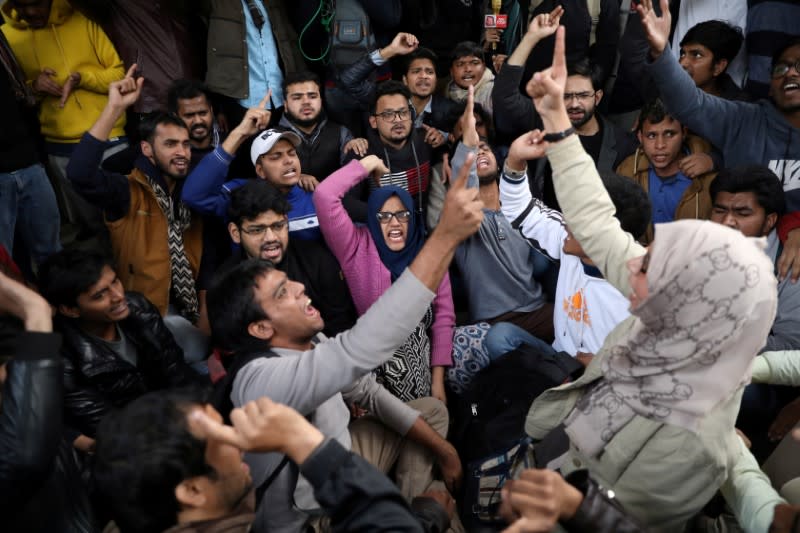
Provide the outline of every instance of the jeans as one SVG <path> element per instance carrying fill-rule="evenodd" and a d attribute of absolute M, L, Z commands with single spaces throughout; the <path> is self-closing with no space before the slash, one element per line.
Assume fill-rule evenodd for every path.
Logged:
<path fill-rule="evenodd" d="M 55 195 L 43 166 L 37 163 L 31 166 L 8 173 L 0 173 L 0 244 L 6 247 L 9 254 L 13 252 L 15 229 L 23 240 L 26 250 L 31 254 L 37 266 L 50 255 L 59 251 L 61 247 L 59 236 L 60 226 L 60 218 Z"/>
<path fill-rule="evenodd" d="M 508 322 L 498 322 L 491 327 L 483 342 L 485 348 L 488 353 L 491 360 L 494 360 L 509 352 L 514 350 L 523 344 L 527 344 L 531 346 L 539 352 L 547 354 L 556 353 L 551 345 L 532 335 L 523 329 L 515 325 Z"/>
<path fill-rule="evenodd" d="M 176 342 L 184 352 L 184 360 L 197 371 L 203 374 L 208 374 L 208 368 L 206 360 L 209 356 L 209 338 L 199 329 L 188 320 L 182 316 L 174 306 L 170 305 L 167 313 L 163 318 L 165 326 L 170 330 Z"/>

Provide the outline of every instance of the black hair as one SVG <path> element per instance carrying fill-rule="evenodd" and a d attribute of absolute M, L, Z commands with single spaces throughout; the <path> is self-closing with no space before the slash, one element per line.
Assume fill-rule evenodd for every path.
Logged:
<path fill-rule="evenodd" d="M 314 82 L 322 93 L 322 84 L 318 75 L 305 69 L 304 71 L 292 72 L 285 75 L 282 85 L 284 95 L 287 95 L 287 90 L 290 85 L 307 82 Z"/>
<path fill-rule="evenodd" d="M 790 38 L 787 38 L 782 46 L 777 47 L 775 52 L 772 57 L 771 65 L 773 66 L 777 63 L 784 52 L 789 48 L 800 45 L 800 36 L 794 36 Z"/>
<path fill-rule="evenodd" d="M 475 102 L 473 108 L 474 113 L 480 117 L 487 129 L 488 138 L 484 139 L 488 144 L 493 145 L 495 137 L 495 133 L 494 124 L 491 116 L 480 103 Z M 466 101 L 454 102 L 449 108 L 444 118 L 444 123 L 449 125 L 451 131 L 457 123 L 463 114 L 466 107 Z"/>
<path fill-rule="evenodd" d="M 168 112 L 158 111 L 143 118 L 139 126 L 139 130 L 140 138 L 152 144 L 158 126 L 165 125 L 173 125 L 188 130 L 188 128 L 183 120 L 179 116 L 174 113 Z"/>
<path fill-rule="evenodd" d="M 647 119 L 651 124 L 657 124 L 669 117 L 678 120 L 668 112 L 660 98 L 657 97 L 646 102 L 641 108 L 639 116 L 637 130 L 642 132 L 644 123 Z"/>
<path fill-rule="evenodd" d="M 767 215 L 774 213 L 781 217 L 785 212 L 785 196 L 782 183 L 775 173 L 765 166 L 757 165 L 743 165 L 721 170 L 709 186 L 709 192 L 713 203 L 720 192 L 735 193 L 751 192 L 755 194 L 759 205 L 764 209 Z"/>
<path fill-rule="evenodd" d="M 233 352 L 246 351 L 254 347 L 263 346 L 264 342 L 250 335 L 248 328 L 251 323 L 269 318 L 255 298 L 255 291 L 259 278 L 274 270 L 274 266 L 270 261 L 254 258 L 245 260 L 218 274 L 213 281 L 207 295 L 208 314 L 212 332 L 212 341 L 214 346 L 223 350 Z"/>
<path fill-rule="evenodd" d="M 725 59 L 730 64 L 739 52 L 744 39 L 741 28 L 733 26 L 720 20 L 709 20 L 697 24 L 688 30 L 680 42 L 681 47 L 692 44 L 699 44 L 709 49 L 713 55 L 713 64 Z"/>
<path fill-rule="evenodd" d="M 435 71 L 438 60 L 438 56 L 430 49 L 425 47 L 419 47 L 405 57 L 405 63 L 404 74 L 407 74 L 412 62 L 419 59 L 426 59 L 432 62 Z"/>
<path fill-rule="evenodd" d="M 188 79 L 180 79 L 175 81 L 169 86 L 167 97 L 167 108 L 170 113 L 178 113 L 178 100 L 189 99 L 195 98 L 203 95 L 210 107 L 211 105 L 211 94 L 209 88 L 202 82 L 198 80 Z"/>
<path fill-rule="evenodd" d="M 279 215 L 287 215 L 290 209 L 290 204 L 275 186 L 262 179 L 253 179 L 241 187 L 237 188 L 231 194 L 227 213 L 229 220 L 239 227 L 246 220 L 251 220 L 268 211 L 272 211 Z"/>
<path fill-rule="evenodd" d="M 602 172 L 601 177 L 604 186 L 614 204 L 616 211 L 615 216 L 620 222 L 622 229 L 638 239 L 644 235 L 651 222 L 651 204 L 648 195 L 639 184 L 628 178 L 623 177 L 611 172 Z"/>
<path fill-rule="evenodd" d="M 402 83 L 396 80 L 387 80 L 378 84 L 376 88 L 375 95 L 370 106 L 370 114 L 374 114 L 377 108 L 377 103 L 380 98 L 387 95 L 401 94 L 408 102 L 411 98 L 411 94 L 409 88 Z"/>
<path fill-rule="evenodd" d="M 582 76 L 590 79 L 594 91 L 603 89 L 603 85 L 599 69 L 587 58 L 584 58 L 567 65 L 567 76 Z"/>
<path fill-rule="evenodd" d="M 482 47 L 476 43 L 471 41 L 462 41 L 455 46 L 451 54 L 452 60 L 451 64 L 456 62 L 459 58 L 474 56 L 484 62 L 484 53 Z"/>
<path fill-rule="evenodd" d="M 205 404 L 206 400 L 202 392 L 195 389 L 178 389 L 152 392 L 139 397 L 111 415 L 104 418 L 98 428 L 94 461 L 94 482 L 98 492 L 122 533 L 139 533 L 163 531 L 176 524 L 180 506 L 175 495 L 175 488 L 184 480 L 199 476 L 216 477 L 216 470 L 205 461 L 206 441 L 193 436 L 188 427 L 187 414 L 192 406 Z"/>
<path fill-rule="evenodd" d="M 39 290 L 42 296 L 53 306 L 65 305 L 71 307 L 77 306 L 77 299 L 79 295 L 87 291 L 100 279 L 103 269 L 107 266 L 114 269 L 114 264 L 111 258 L 101 253 L 75 249 L 65 249 L 52 255 L 39 267 Z"/>

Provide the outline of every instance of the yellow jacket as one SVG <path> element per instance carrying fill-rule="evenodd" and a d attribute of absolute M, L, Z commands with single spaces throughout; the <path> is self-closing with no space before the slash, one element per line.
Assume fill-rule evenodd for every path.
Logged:
<path fill-rule="evenodd" d="M 100 27 L 72 8 L 66 0 L 53 0 L 47 27 L 36 30 L 20 19 L 19 13 L 7 2 L 2 6 L 2 14 L 6 21 L 2 29 L 25 73 L 28 83 L 32 83 L 44 68 L 52 68 L 56 73 L 53 80 L 62 86 L 72 72 L 80 73 L 81 78 L 78 88 L 71 93 L 63 109 L 59 107 L 60 97 L 46 95 L 42 98 L 39 114 L 42 134 L 48 142 L 63 143 L 77 143 L 83 133 L 91 127 L 106 104 L 110 83 L 123 78 L 125 73 L 123 63 L 108 37 Z M 111 138 L 124 135 L 125 115 L 115 125 L 111 133 Z"/>

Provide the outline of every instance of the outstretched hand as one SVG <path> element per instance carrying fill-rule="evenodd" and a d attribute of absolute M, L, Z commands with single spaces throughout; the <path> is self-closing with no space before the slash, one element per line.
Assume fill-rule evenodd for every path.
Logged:
<path fill-rule="evenodd" d="M 567 115 L 563 96 L 567 77 L 567 72 L 565 54 L 565 27 L 559 27 L 556 32 L 552 66 L 535 74 L 526 86 L 526 92 L 532 99 L 536 108 L 542 119 L 547 131 L 551 132 L 562 131 L 572 126 Z"/>
<path fill-rule="evenodd" d="M 108 105 L 118 109 L 126 109 L 132 105 L 139 99 L 145 80 L 142 76 L 135 78 L 135 72 L 139 65 L 134 63 L 128 70 L 124 78 L 111 83 L 109 89 L 109 100 Z"/>
<path fill-rule="evenodd" d="M 671 14 L 669 8 L 669 0 L 660 0 L 661 16 L 658 16 L 653 9 L 653 0 L 643 0 L 635 4 L 635 8 L 638 14 L 647 39 L 650 46 L 650 53 L 653 58 L 659 57 L 666 47 L 669 37 L 671 26 Z"/>
<path fill-rule="evenodd" d="M 564 8 L 559 5 L 554 8 L 550 13 L 543 13 L 538 15 L 532 19 L 528 27 L 528 35 L 537 41 L 537 42 L 555 33 L 559 26 L 561 17 L 564 13 Z"/>

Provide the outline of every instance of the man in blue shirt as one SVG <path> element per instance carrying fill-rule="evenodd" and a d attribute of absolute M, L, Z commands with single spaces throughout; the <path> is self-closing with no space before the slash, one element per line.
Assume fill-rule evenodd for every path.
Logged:
<path fill-rule="evenodd" d="M 617 173 L 630 178 L 639 183 L 648 194 L 652 205 L 652 220 L 654 224 L 689 218 L 708 219 L 712 205 L 708 187 L 717 173 L 705 172 L 691 178 L 694 160 L 687 158 L 693 154 L 710 152 L 710 146 L 707 142 L 689 133 L 685 127 L 667 112 L 659 98 L 643 106 L 640 116 L 637 135 L 641 145 L 635 153 L 624 160 L 617 169 Z M 653 237 L 652 225 L 645 236 L 649 243 Z"/>

